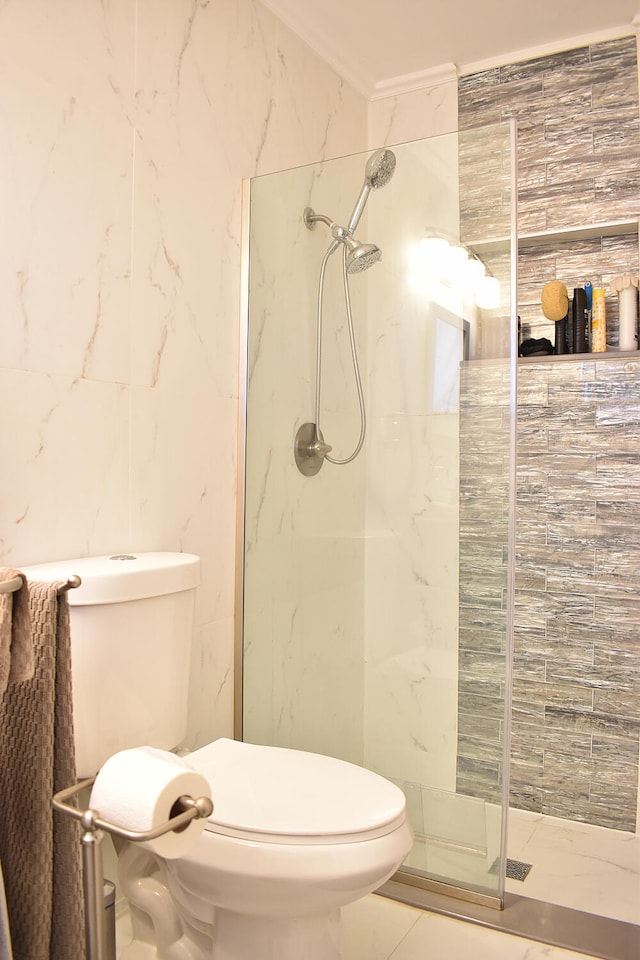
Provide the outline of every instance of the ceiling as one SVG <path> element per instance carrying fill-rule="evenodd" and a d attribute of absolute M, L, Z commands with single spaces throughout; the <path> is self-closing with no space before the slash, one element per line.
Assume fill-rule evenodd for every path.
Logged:
<path fill-rule="evenodd" d="M 455 64 L 463 74 L 502 62 L 519 60 L 523 51 L 543 54 L 577 45 L 590 39 L 602 39 L 628 32 L 640 26 L 640 0 L 261 0 L 265 5 L 306 42 L 346 80 L 370 98 L 393 88 L 395 79 L 414 74 L 428 74 L 440 67 Z"/>

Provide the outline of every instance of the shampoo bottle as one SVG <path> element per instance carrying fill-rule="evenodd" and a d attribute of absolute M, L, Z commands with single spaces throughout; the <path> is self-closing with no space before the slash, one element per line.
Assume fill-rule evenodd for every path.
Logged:
<path fill-rule="evenodd" d="M 597 288 L 593 290 L 592 301 L 591 345 L 591 352 L 595 353 L 606 352 L 606 315 L 605 294 L 604 289 Z"/>

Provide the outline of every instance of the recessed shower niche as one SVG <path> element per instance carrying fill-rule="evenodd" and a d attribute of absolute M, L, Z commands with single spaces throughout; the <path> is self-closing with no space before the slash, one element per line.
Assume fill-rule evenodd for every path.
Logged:
<path fill-rule="evenodd" d="M 500 124 L 480 130 L 392 146 L 396 169 L 381 189 L 370 189 L 357 214 L 375 150 L 258 178 L 247 184 L 247 299 L 245 476 L 239 648 L 242 658 L 237 734 L 249 741 L 314 751 L 358 763 L 388 777 L 405 791 L 416 838 L 400 877 L 414 885 L 444 884 L 498 907 L 504 891 L 505 831 L 507 767 L 501 763 L 496 783 L 500 799 L 489 800 L 461 787 L 459 748 L 459 635 L 480 636 L 499 654 L 492 671 L 493 719 L 501 733 L 500 760 L 506 748 L 510 675 L 516 340 L 511 292 L 514 278 L 512 125 Z M 472 244 L 460 245 L 459 155 L 478 137 L 497 161 L 489 203 L 494 211 L 492 237 L 503 237 L 493 259 L 476 257 Z M 308 476 L 296 465 L 295 438 L 302 425 L 318 422 L 332 461 Z M 379 251 L 363 271 L 346 270 L 354 233 L 359 245 Z M 500 293 L 490 306 L 476 295 L 481 275 Z M 483 491 L 471 493 L 465 477 L 483 475 Z M 310 230 L 304 214 L 309 208 L 323 218 Z M 476 683 L 486 693 L 486 678 L 480 666 Z M 473 695 L 465 676 L 465 697 Z"/>

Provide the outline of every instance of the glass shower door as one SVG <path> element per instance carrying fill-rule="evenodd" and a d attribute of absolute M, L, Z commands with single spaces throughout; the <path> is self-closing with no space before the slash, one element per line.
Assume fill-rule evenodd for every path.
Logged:
<path fill-rule="evenodd" d="M 346 221 L 362 183 L 367 154 L 253 179 L 250 185 L 246 456 L 244 515 L 242 736 L 246 740 L 325 753 L 363 765 L 396 782 L 404 790 L 416 840 L 401 877 L 414 884 L 444 883 L 499 902 L 503 893 L 508 679 L 515 358 L 511 294 L 513 282 L 511 128 L 499 126 L 392 147 L 397 163 L 392 181 L 370 195 L 357 240 L 378 245 L 383 259 L 348 281 L 367 415 L 367 437 L 360 455 L 343 467 L 326 462 L 315 476 L 304 476 L 295 465 L 294 440 L 299 426 L 314 419 L 319 269 L 331 236 L 321 222 L 309 231 L 302 219 L 307 206 L 339 223 Z M 349 453 L 359 432 L 358 399 L 354 383 L 340 261 L 337 255 L 327 265 L 322 330 L 322 428 L 337 460 Z M 474 160 L 479 150 L 497 157 L 490 185 L 474 182 Z"/>

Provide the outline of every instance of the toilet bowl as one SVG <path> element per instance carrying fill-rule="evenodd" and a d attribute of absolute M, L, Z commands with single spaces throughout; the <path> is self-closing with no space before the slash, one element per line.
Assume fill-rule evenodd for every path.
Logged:
<path fill-rule="evenodd" d="M 195 848 L 179 859 L 165 860 L 127 844 L 120 856 L 120 881 L 132 905 L 133 942 L 121 955 L 123 960 L 157 957 L 161 960 L 301 960 L 336 960 L 340 959 L 339 908 L 373 891 L 393 874 L 410 850 L 413 837 L 406 818 L 405 797 L 397 787 L 364 768 L 326 756 L 220 739 L 188 755 L 185 760 L 209 780 L 215 808 Z"/>
<path fill-rule="evenodd" d="M 339 908 L 377 888 L 397 869 L 411 848 L 412 834 L 406 820 L 404 795 L 397 787 L 368 770 L 330 757 L 221 739 L 188 755 L 186 760 L 209 780 L 215 811 L 189 855 L 167 861 L 135 844 L 124 844 L 119 853 L 119 892 L 129 900 L 133 935 L 131 944 L 118 952 L 121 960 L 337 960 L 339 956 Z M 69 593 L 76 752 L 79 778 L 91 777 L 113 753 L 144 744 L 165 750 L 176 749 L 183 741 L 187 726 L 189 653 L 200 559 L 188 553 L 120 553 L 108 556 L 71 559 L 25 568 L 28 579 L 52 581 L 79 575 L 82 584 Z"/>

